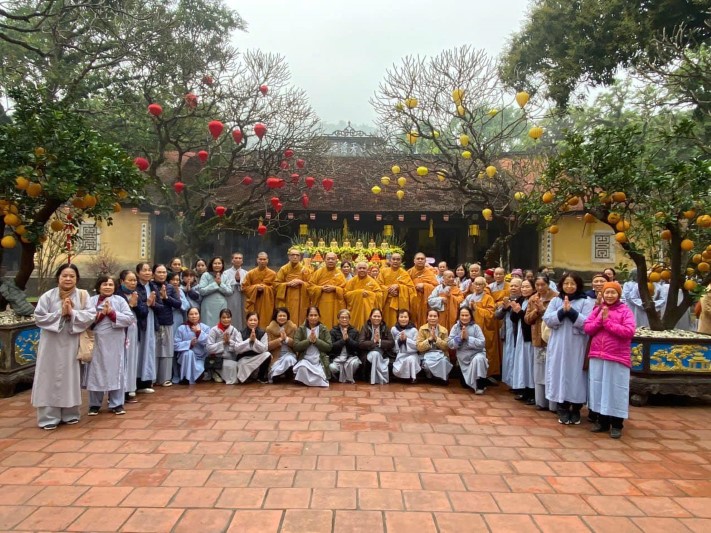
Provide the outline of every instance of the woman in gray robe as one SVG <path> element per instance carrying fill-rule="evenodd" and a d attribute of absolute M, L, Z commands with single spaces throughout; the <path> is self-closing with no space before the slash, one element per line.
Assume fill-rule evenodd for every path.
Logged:
<path fill-rule="evenodd" d="M 417 350 L 417 338 L 418 330 L 411 321 L 410 312 L 404 309 L 398 311 L 398 323 L 391 328 L 391 333 L 394 343 L 394 349 L 396 357 L 393 363 L 393 375 L 398 378 L 403 379 L 410 380 L 411 383 L 415 383 L 418 374 L 421 370 L 421 357 Z"/>
<path fill-rule="evenodd" d="M 522 280 L 518 278 L 513 278 L 510 283 L 510 295 L 504 298 L 502 302 L 496 309 L 495 314 L 496 319 L 502 321 L 502 327 L 504 331 L 503 339 L 502 364 L 502 381 L 513 389 L 513 362 L 515 354 L 517 339 L 517 324 L 512 319 L 512 305 L 516 303 L 521 296 L 520 292 Z"/>
<path fill-rule="evenodd" d="M 226 308 L 221 311 L 220 316 L 220 322 L 214 327 L 210 329 L 206 345 L 207 355 L 206 366 L 215 366 L 211 373 L 212 379 L 218 383 L 223 382 L 228 385 L 233 385 L 237 383 L 237 356 L 234 351 L 239 333 L 237 329 L 232 325 L 232 315 L 231 310 Z M 216 360 L 212 365 L 210 360 Z"/>
<path fill-rule="evenodd" d="M 90 304 L 96 311 L 96 317 L 91 327 L 95 340 L 92 361 L 86 364 L 83 375 L 83 385 L 89 392 L 89 416 L 98 415 L 106 392 L 108 396 L 108 407 L 116 416 L 125 414 L 124 406 L 126 350 L 126 329 L 135 323 L 135 317 L 128 304 L 122 297 L 116 294 L 114 280 L 108 276 L 98 276 L 95 289 L 99 293 L 90 299 Z"/>
<path fill-rule="evenodd" d="M 309 386 L 328 387 L 330 378 L 329 355 L 332 349 L 332 342 L 330 332 L 320 321 L 320 312 L 317 306 L 312 306 L 307 309 L 307 318 L 304 324 L 299 327 L 294 335 L 294 349 L 299 355 L 300 359 L 294 367 L 295 380 Z"/>
<path fill-rule="evenodd" d="M 550 302 L 543 319 L 551 331 L 546 354 L 546 398 L 558 404 L 558 421 L 562 424 L 580 424 L 580 409 L 587 400 L 587 372 L 583 369 L 587 348 L 588 338 L 584 330 L 584 322 L 595 306 L 595 300 L 589 298 L 585 295 L 582 279 L 578 274 L 570 272 L 564 275 L 559 283 L 559 295 Z"/>
<path fill-rule="evenodd" d="M 139 299 L 137 289 L 138 279 L 135 273 L 130 270 L 123 270 L 120 274 L 120 285 L 115 293 L 124 298 L 134 315 L 135 321 L 127 328 L 126 337 L 125 390 L 126 394 L 125 399 L 125 403 L 137 403 L 136 393 L 137 383 L 137 375 L 139 352 L 139 338 L 138 321 L 145 321 L 148 311 L 146 304 Z"/>
<path fill-rule="evenodd" d="M 137 393 L 151 394 L 155 392 L 153 388 L 156 378 L 156 362 L 155 357 L 156 345 L 155 308 L 157 295 L 153 290 L 150 283 L 153 276 L 153 271 L 151 265 L 145 261 L 137 265 L 136 270 L 138 281 L 136 288 L 140 304 L 146 306 L 147 312 L 145 318 L 138 317 L 138 340 L 137 381 Z"/>
<path fill-rule="evenodd" d="M 463 306 L 459 311 L 457 321 L 449 332 L 448 345 L 450 349 L 456 350 L 456 354 L 461 370 L 463 382 L 466 386 L 475 390 L 475 394 L 482 395 L 488 382 L 487 377 L 489 364 L 485 353 L 486 340 L 480 327 L 474 323 L 471 309 Z"/>
<path fill-rule="evenodd" d="M 237 355 L 237 381 L 242 384 L 256 373 L 259 382 L 268 384 L 268 373 L 271 360 L 271 354 L 268 350 L 268 334 L 259 327 L 259 315 L 255 312 L 248 312 L 245 318 L 246 326 L 242 331 L 238 331 L 232 348 Z"/>
<path fill-rule="evenodd" d="M 529 280 L 523 280 L 521 286 L 521 292 L 523 300 L 516 313 L 512 313 L 511 317 L 515 320 L 517 331 L 516 335 L 517 340 L 513 358 L 512 373 L 512 388 L 521 392 L 516 396 L 517 400 L 526 402 L 527 405 L 535 405 L 534 355 L 534 349 L 532 342 L 531 325 L 525 322 L 525 314 L 534 291 L 533 286 Z"/>
<path fill-rule="evenodd" d="M 46 430 L 55 430 L 60 423 L 73 424 L 78 422 L 80 417 L 79 408 L 81 404 L 80 364 L 77 358 L 79 343 L 79 335 L 91 325 L 95 316 L 95 308 L 91 306 L 87 292 L 78 290 L 76 285 L 80 278 L 78 270 L 75 265 L 63 264 L 56 270 L 57 288 L 49 290 L 40 297 L 35 310 L 35 323 L 41 329 L 40 333 L 31 401 L 37 412 L 38 426 Z"/>
<path fill-rule="evenodd" d="M 211 327 L 215 326 L 219 321 L 220 310 L 228 307 L 226 297 L 233 295 L 233 284 L 228 280 L 223 278 L 224 263 L 221 257 L 213 257 L 208 264 L 207 271 L 201 276 L 197 290 L 201 297 L 200 309 L 202 322 Z"/>

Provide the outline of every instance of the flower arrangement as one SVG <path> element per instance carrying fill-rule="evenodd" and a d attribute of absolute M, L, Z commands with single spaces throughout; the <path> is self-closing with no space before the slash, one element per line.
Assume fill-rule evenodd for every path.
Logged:
<path fill-rule="evenodd" d="M 326 253 L 331 252 L 336 253 L 340 261 L 358 261 L 365 260 L 369 262 L 383 262 L 387 260 L 388 256 L 394 253 L 404 254 L 403 243 L 394 242 L 392 237 L 385 237 L 382 233 L 374 234 L 363 232 L 352 232 L 336 230 L 315 230 L 306 235 L 293 238 L 291 246 L 299 250 L 304 254 L 304 258 L 311 259 L 311 263 L 322 261 Z"/>

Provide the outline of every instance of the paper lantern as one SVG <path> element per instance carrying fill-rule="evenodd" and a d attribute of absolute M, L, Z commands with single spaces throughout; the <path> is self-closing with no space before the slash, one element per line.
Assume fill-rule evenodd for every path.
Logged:
<path fill-rule="evenodd" d="M 534 126 L 529 130 L 528 135 L 532 139 L 536 140 L 540 139 L 544 132 L 543 128 L 542 128 L 538 126 Z"/>
<path fill-rule="evenodd" d="M 499 112 L 499 110 L 494 108 L 491 108 L 487 113 L 488 116 L 492 118 L 498 114 Z"/>
<path fill-rule="evenodd" d="M 461 105 L 465 93 L 464 89 L 458 88 L 457 88 L 452 91 L 452 99 L 455 104 L 460 105 Z"/>
<path fill-rule="evenodd" d="M 294 151 L 291 149 L 286 149 L 284 152 L 284 156 L 288 159 L 294 156 Z"/>
<path fill-rule="evenodd" d="M 284 160 L 282 160 L 279 165 L 282 170 L 286 170 L 289 168 L 289 164 L 288 161 Z"/>
<path fill-rule="evenodd" d="M 276 188 L 283 188 L 285 184 L 285 180 L 281 178 L 277 178 L 276 184 Z"/>
<path fill-rule="evenodd" d="M 490 177 L 488 178 L 492 178 L 496 175 L 497 171 L 496 167 L 492 165 L 491 165 L 487 167 L 485 173 Z"/>
<path fill-rule="evenodd" d="M 433 136 L 435 139 L 439 138 L 440 134 L 441 133 L 437 130 L 433 130 Z"/>
<path fill-rule="evenodd" d="M 197 155 L 201 162 L 205 162 L 208 160 L 209 154 L 208 152 L 204 150 L 200 150 Z"/>
<path fill-rule="evenodd" d="M 297 159 L 296 162 L 296 167 L 299 169 L 303 169 L 305 166 L 305 160 L 303 159 Z"/>
<path fill-rule="evenodd" d="M 408 97 L 410 98 L 405 99 L 405 104 L 409 109 L 413 109 L 417 107 L 418 103 L 417 99 L 413 97 Z"/>
<path fill-rule="evenodd" d="M 217 140 L 221 134 L 224 128 L 223 123 L 217 120 L 213 120 L 208 123 L 208 129 L 213 138 L 213 139 Z"/>
<path fill-rule="evenodd" d="M 461 134 L 459 137 L 459 141 L 461 146 L 466 147 L 469 143 L 469 136 L 465 134 Z"/>
<path fill-rule="evenodd" d="M 275 197 L 271 197 L 270 201 L 273 207 L 276 207 L 277 204 L 281 202 L 280 201 L 278 197 L 274 196 Z"/>
<path fill-rule="evenodd" d="M 331 178 L 327 178 L 323 180 L 322 183 L 323 186 L 326 191 L 330 191 L 332 189 L 334 182 Z"/>
<path fill-rule="evenodd" d="M 283 203 L 279 202 L 274 206 L 275 211 L 278 213 L 279 213 L 282 211 L 283 207 Z"/>
<path fill-rule="evenodd" d="M 298 173 L 292 173 L 290 177 L 291 177 L 291 182 L 294 183 L 298 183 L 300 176 Z"/>
<path fill-rule="evenodd" d="M 264 236 L 265 235 L 267 231 L 267 227 L 263 224 L 261 222 L 258 226 L 257 231 L 260 236 Z"/>
<path fill-rule="evenodd" d="M 448 222 L 450 217 L 449 216 L 448 214 L 444 214 L 443 216 L 443 220 L 444 222 Z"/>
<path fill-rule="evenodd" d="M 181 194 L 185 187 L 185 185 L 183 182 L 179 181 L 178 181 L 173 184 L 174 192 L 175 190 L 176 194 Z"/>
<path fill-rule="evenodd" d="M 163 110 L 161 105 L 153 103 L 153 104 L 148 105 L 148 112 L 153 116 L 158 117 L 162 114 Z"/>
<path fill-rule="evenodd" d="M 400 166 L 396 165 L 395 165 L 391 167 L 391 172 L 395 175 L 399 174 L 401 170 Z"/>
<path fill-rule="evenodd" d="M 224 216 L 226 209 L 224 206 L 219 205 L 215 207 L 215 212 L 219 218 L 220 217 Z"/>
<path fill-rule="evenodd" d="M 416 131 L 412 131 L 406 134 L 406 138 L 409 144 L 414 144 L 416 143 L 419 136 L 419 135 Z"/>
<path fill-rule="evenodd" d="M 530 97 L 528 93 L 524 91 L 522 91 L 517 93 L 515 97 L 516 101 L 521 108 L 523 108 L 528 102 Z"/>
<path fill-rule="evenodd" d="M 469 225 L 469 236 L 476 237 L 480 236 L 479 235 L 479 226 L 476 224 L 471 224 L 473 225 Z"/>
<path fill-rule="evenodd" d="M 308 208 L 309 202 L 310 201 L 309 197 L 305 194 L 303 194 L 301 198 L 301 202 L 304 208 Z"/>
<path fill-rule="evenodd" d="M 376 221 L 381 221 L 382 219 L 382 215 L 379 213 L 377 213 L 376 216 Z"/>
<path fill-rule="evenodd" d="M 243 134 L 239 128 L 235 128 L 232 132 L 232 136 L 235 143 L 240 144 L 243 139 Z"/>
<path fill-rule="evenodd" d="M 208 86 L 212 86 L 214 82 L 214 81 L 213 77 L 209 75 L 205 75 L 202 79 L 202 83 Z"/>
<path fill-rule="evenodd" d="M 191 93 L 187 93 L 184 97 L 184 98 L 186 105 L 189 109 L 193 109 L 197 106 L 198 100 L 197 96 L 195 94 Z"/>
<path fill-rule="evenodd" d="M 407 180 L 404 176 L 402 176 L 398 178 L 397 182 L 400 187 L 405 187 Z"/>
<path fill-rule="evenodd" d="M 338 217 L 338 214 L 336 213 L 332 213 L 331 217 L 333 221 L 336 221 Z"/>
<path fill-rule="evenodd" d="M 314 213 L 310 213 L 309 215 L 309 219 L 312 220 L 312 221 L 316 219 L 316 214 Z"/>
<path fill-rule="evenodd" d="M 244 185 L 250 185 L 253 183 L 253 179 L 249 176 L 246 176 L 242 179 L 241 183 Z"/>
<path fill-rule="evenodd" d="M 386 186 L 390 184 L 390 177 L 386 176 L 382 176 L 384 177 L 381 177 L 381 183 Z"/>
<path fill-rule="evenodd" d="M 421 214 L 420 216 L 420 220 L 423 221 L 423 222 L 427 220 L 427 215 L 425 214 Z"/>
<path fill-rule="evenodd" d="M 262 84 L 261 86 L 260 84 L 259 90 L 263 96 L 267 96 L 266 95 L 268 92 L 268 87 L 266 84 Z"/>
<path fill-rule="evenodd" d="M 446 178 L 447 177 L 445 172 L 443 171 L 438 171 L 437 173 L 437 177 L 440 182 L 443 182 Z"/>
<path fill-rule="evenodd" d="M 311 176 L 307 176 L 305 179 L 305 183 L 308 189 L 312 188 L 315 183 L 315 178 Z"/>
<path fill-rule="evenodd" d="M 137 157 L 133 160 L 135 165 L 139 170 L 144 172 L 149 168 L 150 164 L 148 160 L 142 157 Z"/>
<path fill-rule="evenodd" d="M 357 213 L 356 213 L 353 215 L 354 221 L 360 221 L 360 215 Z"/>
<path fill-rule="evenodd" d="M 275 177 L 271 176 L 266 179 L 266 184 L 269 189 L 275 189 L 279 187 L 279 179 Z"/>
<path fill-rule="evenodd" d="M 256 123 L 254 126 L 254 132 L 257 137 L 261 140 L 267 132 L 267 128 L 264 124 L 260 123 Z"/>
<path fill-rule="evenodd" d="M 460 116 L 464 116 L 466 111 L 464 107 L 462 105 L 458 105 L 457 108 L 457 114 Z"/>
<path fill-rule="evenodd" d="M 472 155 L 470 151 L 463 151 L 461 154 L 463 159 L 471 159 Z"/>
<path fill-rule="evenodd" d="M 371 188 L 372 193 L 377 195 L 381 193 L 382 189 L 378 186 L 376 185 Z"/>
<path fill-rule="evenodd" d="M 417 173 L 418 175 L 423 177 L 428 175 L 428 168 L 424 166 L 419 166 L 417 169 Z"/>
<path fill-rule="evenodd" d="M 400 200 L 402 200 L 403 199 L 405 195 L 405 191 L 401 190 L 398 190 L 396 193 L 397 198 Z"/>

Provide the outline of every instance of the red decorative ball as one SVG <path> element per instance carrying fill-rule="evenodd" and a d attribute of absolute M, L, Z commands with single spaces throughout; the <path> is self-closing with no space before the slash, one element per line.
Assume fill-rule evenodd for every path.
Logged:
<path fill-rule="evenodd" d="M 232 132 L 232 136 L 235 143 L 239 144 L 243 139 L 243 134 L 239 128 L 235 128 Z"/>
<path fill-rule="evenodd" d="M 197 155 L 201 162 L 206 162 L 209 156 L 209 154 L 208 152 L 204 150 L 200 150 Z"/>
<path fill-rule="evenodd" d="M 257 231 L 261 237 L 262 236 L 265 235 L 267 231 L 267 227 L 264 225 L 260 223 L 257 229 Z"/>
<path fill-rule="evenodd" d="M 326 191 L 330 191 L 334 185 L 334 181 L 330 178 L 324 178 L 326 179 L 322 180 L 322 184 L 324 188 Z"/>
<path fill-rule="evenodd" d="M 215 211 L 215 212 L 219 218 L 220 217 L 224 216 L 226 209 L 224 206 L 216 206 Z"/>
<path fill-rule="evenodd" d="M 181 194 L 185 187 L 185 185 L 183 182 L 179 181 L 173 184 L 173 187 L 176 193 L 177 194 Z"/>
<path fill-rule="evenodd" d="M 252 184 L 254 179 L 249 176 L 245 176 L 242 180 L 241 182 L 242 184 L 247 186 Z"/>
<path fill-rule="evenodd" d="M 262 139 L 266 133 L 267 132 L 267 128 L 264 124 L 260 123 L 256 123 L 254 126 L 254 132 L 256 136 L 260 139 Z"/>
<path fill-rule="evenodd" d="M 134 163 L 139 170 L 144 172 L 149 168 L 150 164 L 148 160 L 142 157 L 137 157 L 134 159 Z"/>
<path fill-rule="evenodd" d="M 153 103 L 153 104 L 148 105 L 148 112 L 152 115 L 156 117 L 160 116 L 162 114 L 163 110 L 161 105 Z"/>
<path fill-rule="evenodd" d="M 312 188 L 315 183 L 315 178 L 311 176 L 307 176 L 305 179 L 305 183 L 308 189 Z"/>
<path fill-rule="evenodd" d="M 208 129 L 212 135 L 213 139 L 217 140 L 223 131 L 224 127 L 223 123 L 217 120 L 214 120 L 208 123 Z"/>

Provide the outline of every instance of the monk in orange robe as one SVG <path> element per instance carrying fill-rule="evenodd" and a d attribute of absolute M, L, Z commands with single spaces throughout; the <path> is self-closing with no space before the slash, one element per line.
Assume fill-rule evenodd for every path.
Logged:
<path fill-rule="evenodd" d="M 268 326 L 271 321 L 275 302 L 274 285 L 276 274 L 274 271 L 268 268 L 268 255 L 264 252 L 260 252 L 257 257 L 257 267 L 249 271 L 245 277 L 242 284 L 242 292 L 246 296 L 245 305 L 246 312 L 257 312 L 259 316 L 259 326 L 264 329 Z"/>
<path fill-rule="evenodd" d="M 439 324 L 445 327 L 449 332 L 458 318 L 459 307 L 464 297 L 457 285 L 454 273 L 450 270 L 446 270 L 442 276 L 442 283 L 437 285 L 431 293 L 428 299 L 428 304 L 431 309 L 438 311 L 439 315 Z"/>
<path fill-rule="evenodd" d="M 345 298 L 347 307 L 351 314 L 351 318 L 350 322 L 353 327 L 359 330 L 365 325 L 370 315 L 371 310 L 379 306 L 383 293 L 382 288 L 375 279 L 369 275 L 369 268 L 367 262 L 361 262 L 356 265 L 356 276 L 347 282 L 344 291 Z"/>
<path fill-rule="evenodd" d="M 433 289 L 439 284 L 436 277 L 436 270 L 430 267 L 426 263 L 426 257 L 424 253 L 418 252 L 414 258 L 414 266 L 408 272 L 415 286 L 416 294 L 411 310 L 411 315 L 412 321 L 418 328 L 424 325 L 427 321 L 427 316 L 428 306 L 427 301 Z"/>
<path fill-rule="evenodd" d="M 276 275 L 275 286 L 276 306 L 289 308 L 290 318 L 296 325 L 302 325 L 306 319 L 306 311 L 310 303 L 310 299 L 308 290 L 311 271 L 301 263 L 302 256 L 300 250 L 292 248 L 288 251 L 289 262 L 280 268 Z"/>
<path fill-rule="evenodd" d="M 501 363 L 501 358 L 498 322 L 494 316 L 496 306 L 493 298 L 488 292 L 488 288 L 484 277 L 479 276 L 475 278 L 470 286 L 471 291 L 466 297 L 462 305 L 470 308 L 476 324 L 482 329 L 486 342 L 486 355 L 489 362 L 489 374 L 493 376 L 492 367 L 500 369 Z"/>
<path fill-rule="evenodd" d="M 311 276 L 308 290 L 311 300 L 311 304 L 317 306 L 320 312 L 320 319 L 323 324 L 330 329 L 334 327 L 338 322 L 338 312 L 346 307 L 344 296 L 344 289 L 346 282 L 344 275 L 337 267 L 337 255 L 332 252 L 328 252 L 324 259 L 325 265 L 314 272 Z"/>
<path fill-rule="evenodd" d="M 389 328 L 394 326 L 397 322 L 397 313 L 399 309 L 405 309 L 410 310 L 416 296 L 416 290 L 412 279 L 406 270 L 401 266 L 402 262 L 402 256 L 398 253 L 394 253 L 391 257 L 390 266 L 382 268 L 377 279 L 383 290 L 383 320 Z"/>
<path fill-rule="evenodd" d="M 504 268 L 498 267 L 494 270 L 494 281 L 489 286 L 490 293 L 497 307 L 502 303 L 504 299 L 509 297 L 509 283 L 505 279 L 506 272 Z M 498 361 L 489 359 L 489 375 L 501 375 L 501 355 L 503 352 L 502 342 L 500 337 L 497 333 L 497 353 L 500 355 Z M 501 326 L 501 321 L 496 320 L 496 328 L 498 332 Z"/>

